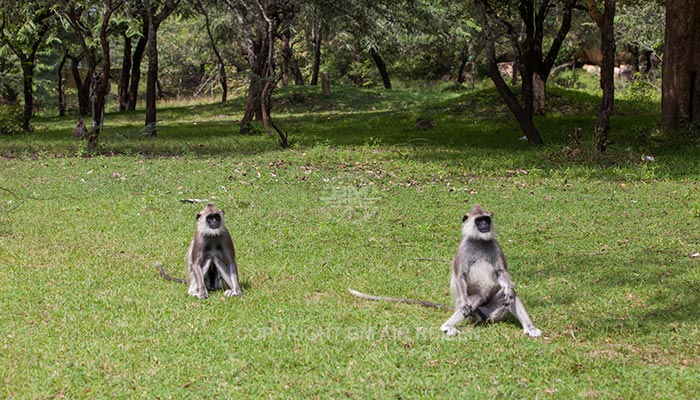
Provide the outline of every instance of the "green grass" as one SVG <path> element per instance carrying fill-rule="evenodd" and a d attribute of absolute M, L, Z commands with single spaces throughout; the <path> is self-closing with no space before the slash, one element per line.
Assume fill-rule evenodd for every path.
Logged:
<path fill-rule="evenodd" d="M 32 135 L 0 136 L 0 280 L 0 396 L 7 398 L 484 398 L 693 398 L 700 388 L 700 274 L 695 253 L 700 252 L 700 190 L 696 138 L 671 139 L 656 132 L 658 103 L 617 102 L 610 153 L 603 157 L 572 153 L 568 135 L 581 126 L 588 144 L 598 99 L 575 91 L 551 90 L 549 116 L 536 119 L 547 145 L 539 150 L 529 148 L 494 92 L 388 91 L 335 88 L 330 99 L 311 88 L 289 88 L 279 92 L 278 122 L 295 136 L 295 148 L 281 151 L 271 136 L 238 136 L 235 122 L 243 108 L 241 98 L 226 104 L 174 106 L 159 110 L 159 137 L 141 137 L 142 113 L 108 114 L 102 142 L 103 157 L 81 158 L 80 145 L 71 139 L 72 119 L 40 118 Z M 516 320 L 485 326 L 463 326 L 460 336 L 448 339 L 438 330 L 449 314 L 416 306 L 361 301 L 347 294 L 347 287 L 378 294 L 449 302 L 449 262 L 459 241 L 461 216 L 476 202 L 495 213 L 495 223 L 518 291 L 544 338 L 526 338 Z M 226 299 L 218 292 L 205 302 L 189 296 L 185 286 L 162 281 L 153 265 L 160 259 L 171 274 L 185 276 L 183 258 L 199 207 L 179 200 L 205 197 L 223 208 L 235 241 L 245 295 Z M 412 129 L 416 117 L 431 117 L 437 127 L 426 132 Z M 641 161 L 647 153 L 655 155 L 655 162 Z"/>

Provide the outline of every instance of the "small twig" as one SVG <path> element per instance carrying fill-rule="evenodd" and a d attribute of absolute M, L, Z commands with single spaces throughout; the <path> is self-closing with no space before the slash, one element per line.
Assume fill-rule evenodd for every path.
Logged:
<path fill-rule="evenodd" d="M 199 199 L 193 198 L 191 199 L 180 199 L 180 202 L 185 203 L 190 203 L 194 204 L 199 203 L 204 203 L 208 201 L 208 199 Z"/>
<path fill-rule="evenodd" d="M 26 199 L 34 200 L 39 201 L 45 201 L 63 198 L 69 198 L 73 200 L 80 200 L 73 196 L 68 195 L 56 196 L 41 198 L 30 195 L 19 195 L 13 191 L 4 187 L 0 187 L 0 189 L 8 193 L 13 197 L 19 201 L 17 205 L 6 211 L 11 212 L 23 205 Z"/>
<path fill-rule="evenodd" d="M 422 257 L 420 258 L 414 258 L 411 260 L 420 261 L 428 261 L 445 262 L 451 262 L 452 260 L 443 259 L 429 258 Z"/>
<path fill-rule="evenodd" d="M 411 139 L 407 142 L 394 144 L 393 146 L 397 147 L 400 146 L 405 146 L 411 144 L 412 142 L 419 141 L 424 141 L 429 142 L 430 140 L 431 139 L 423 138 L 413 138 L 415 139 Z"/>

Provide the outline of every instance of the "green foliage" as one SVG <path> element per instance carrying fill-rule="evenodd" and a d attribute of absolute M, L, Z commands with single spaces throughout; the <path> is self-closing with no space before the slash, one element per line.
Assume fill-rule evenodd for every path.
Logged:
<path fill-rule="evenodd" d="M 549 79 L 548 82 L 556 86 L 568 89 L 573 89 L 592 94 L 600 93 L 600 78 L 597 76 L 580 69 L 573 70 L 568 69 Z"/>
<path fill-rule="evenodd" d="M 21 108 L 17 106 L 4 105 L 0 104 L 0 135 L 12 135 L 24 133 L 23 124 L 23 112 Z"/>
<path fill-rule="evenodd" d="M 645 1 L 641 2 L 629 2 L 629 4 L 621 4 L 615 15 L 615 30 L 617 42 L 632 45 L 644 50 L 648 50 L 661 51 L 663 44 L 664 36 L 665 14 L 664 5 L 656 1 Z"/>
<path fill-rule="evenodd" d="M 641 101 L 650 100 L 654 98 L 659 96 L 659 89 L 653 84 L 641 73 L 636 73 L 631 83 L 627 86 L 626 91 L 626 95 L 632 100 Z"/>

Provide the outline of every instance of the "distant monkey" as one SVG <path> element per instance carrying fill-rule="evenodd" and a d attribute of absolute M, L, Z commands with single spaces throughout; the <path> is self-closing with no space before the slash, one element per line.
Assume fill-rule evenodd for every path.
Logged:
<path fill-rule="evenodd" d="M 457 335 L 456 325 L 467 319 L 474 322 L 497 322 L 504 319 L 508 311 L 515 315 L 523 327 L 524 333 L 532 337 L 541 337 L 541 331 L 534 326 L 527 313 L 522 302 L 515 292 L 513 283 L 507 269 L 506 261 L 502 251 L 495 238 L 492 223 L 493 214 L 485 212 L 480 205 L 476 205 L 463 219 L 462 231 L 463 237 L 454 259 L 451 274 L 451 289 L 455 303 L 454 307 L 420 300 L 372 296 L 349 289 L 353 295 L 365 299 L 419 304 L 429 307 L 455 310 L 454 314 L 441 326 L 441 330 L 450 336 Z"/>
<path fill-rule="evenodd" d="M 77 139 L 82 139 L 86 137 L 87 135 L 87 129 L 85 124 L 82 119 L 83 118 L 78 118 L 76 125 L 73 130 L 74 136 Z"/>
<path fill-rule="evenodd" d="M 197 216 L 197 225 L 195 233 L 185 256 L 185 261 L 189 275 L 189 294 L 204 299 L 209 297 L 208 290 L 218 290 L 225 289 L 224 296 L 238 296 L 243 294 L 239 281 L 237 265 L 235 259 L 235 253 L 232 239 L 225 226 L 224 213 L 209 202 Z M 177 282 L 187 283 L 187 281 L 167 275 L 164 271 L 161 264 L 157 263 L 161 275 L 166 279 Z"/>

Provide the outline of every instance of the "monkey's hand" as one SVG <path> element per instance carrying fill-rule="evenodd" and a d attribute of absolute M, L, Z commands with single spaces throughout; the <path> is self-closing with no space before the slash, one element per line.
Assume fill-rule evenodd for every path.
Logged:
<path fill-rule="evenodd" d="M 532 337 L 536 338 L 541 336 L 542 332 L 538 329 L 533 326 L 529 326 L 524 329 L 524 333 L 529 336 Z"/>
<path fill-rule="evenodd" d="M 208 299 L 209 297 L 208 291 L 207 291 L 206 287 L 201 287 L 198 292 L 197 297 L 201 299 Z"/>
<path fill-rule="evenodd" d="M 229 297 L 236 296 L 240 296 L 243 294 L 242 289 L 238 288 L 240 289 L 229 289 L 224 292 L 224 296 Z"/>
<path fill-rule="evenodd" d="M 456 336 L 459 332 L 459 330 L 452 326 L 450 326 L 446 323 L 442 325 L 440 329 L 448 336 Z"/>
<path fill-rule="evenodd" d="M 472 303 L 468 302 L 462 306 L 461 309 L 462 313 L 463 313 L 465 318 L 470 316 L 474 310 Z"/>
<path fill-rule="evenodd" d="M 508 306 L 509 306 L 513 303 L 515 296 L 514 286 L 512 285 L 508 285 L 503 287 L 502 292 L 503 290 L 503 305 L 507 307 Z"/>

